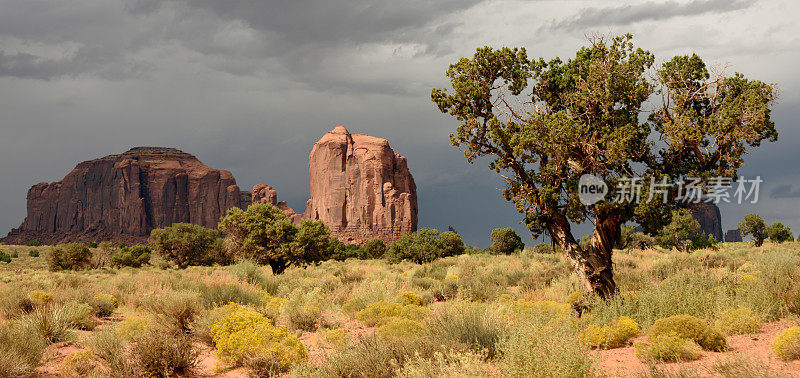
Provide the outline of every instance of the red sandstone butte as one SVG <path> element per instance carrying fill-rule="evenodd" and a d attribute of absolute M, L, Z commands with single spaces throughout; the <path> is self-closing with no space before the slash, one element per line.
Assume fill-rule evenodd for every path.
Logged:
<path fill-rule="evenodd" d="M 345 242 L 361 244 L 375 237 L 391 242 L 402 234 L 417 231 L 417 203 L 415 182 L 407 166 L 407 160 L 393 151 L 387 140 L 360 134 L 350 134 L 343 125 L 327 133 L 315 144 L 309 156 L 310 196 L 303 219 L 322 220 L 331 230 L 334 236 Z"/>
<path fill-rule="evenodd" d="M 13 229 L 5 239 L 5 243 L 23 243 L 30 240 L 37 240 L 47 244 L 68 241 L 101 241 L 106 240 L 132 242 L 145 240 L 151 230 L 182 222 L 192 223 L 215 229 L 219 219 L 229 208 L 240 205 L 242 196 L 234 178 L 230 172 L 210 168 L 191 155 L 176 149 L 153 147 L 137 147 L 119 155 L 112 155 L 81 163 L 61 181 L 53 183 L 40 183 L 30 188 L 27 198 L 27 217 L 18 229 Z"/>

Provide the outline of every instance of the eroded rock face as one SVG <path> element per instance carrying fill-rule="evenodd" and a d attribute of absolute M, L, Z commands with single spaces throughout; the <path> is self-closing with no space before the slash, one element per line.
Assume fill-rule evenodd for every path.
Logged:
<path fill-rule="evenodd" d="M 718 206 L 713 203 L 699 202 L 701 203 L 692 203 L 689 207 L 692 212 L 693 217 L 700 224 L 702 232 L 708 235 L 713 235 L 717 241 L 723 241 L 723 236 L 721 224 L 721 214 Z"/>
<path fill-rule="evenodd" d="M 737 228 L 738 229 L 727 230 L 725 234 L 724 241 L 725 242 L 741 242 L 743 241 L 740 230 Z"/>
<path fill-rule="evenodd" d="M 138 147 L 119 155 L 113 155 L 81 163 L 61 181 L 34 185 L 28 192 L 27 217 L 20 227 L 13 230 L 3 241 L 7 243 L 20 243 L 35 239 L 47 244 L 68 241 L 97 241 L 108 240 L 129 242 L 145 240 L 152 229 L 184 221 L 215 229 L 221 216 L 232 206 L 241 206 L 242 196 L 234 178 L 230 172 L 210 168 L 191 155 L 171 148 Z"/>
<path fill-rule="evenodd" d="M 386 241 L 394 240 L 402 234 L 415 231 L 417 226 L 417 208 L 416 187 L 405 158 L 395 153 L 389 145 L 387 140 L 360 134 L 351 134 L 341 125 L 323 136 L 314 146 L 309 156 L 310 196 L 303 218 L 323 221 L 340 240 L 350 243 L 363 243 L 374 238 L 380 238 Z"/>

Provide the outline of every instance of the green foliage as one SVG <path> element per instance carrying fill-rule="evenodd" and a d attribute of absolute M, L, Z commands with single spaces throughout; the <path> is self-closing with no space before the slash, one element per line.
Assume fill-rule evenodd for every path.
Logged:
<path fill-rule="evenodd" d="M 94 311 L 94 314 L 100 317 L 107 317 L 111 315 L 118 306 L 117 298 L 110 294 L 101 293 L 99 294 L 95 294 L 90 302 L 90 304 Z"/>
<path fill-rule="evenodd" d="M 37 247 L 42 245 L 41 242 L 40 242 L 36 240 L 31 240 L 26 242 L 26 246 L 33 247 Z"/>
<path fill-rule="evenodd" d="M 794 238 L 789 227 L 785 226 L 779 222 L 773 224 L 766 227 L 766 234 L 770 241 L 777 243 L 781 243 L 794 240 Z"/>
<path fill-rule="evenodd" d="M 609 197 L 593 205 L 583 205 L 578 196 L 578 181 L 584 173 L 593 173 L 615 188 L 619 178 L 635 172 L 654 178 L 692 176 L 707 178 L 713 176 L 735 177 L 748 147 L 757 147 L 764 140 L 777 141 L 777 132 L 770 117 L 770 108 L 777 96 L 775 85 L 748 79 L 738 73 L 730 77 L 710 76 L 704 62 L 697 56 L 677 56 L 654 68 L 655 55 L 634 45 L 631 34 L 593 38 L 590 45 L 579 50 L 572 59 L 529 59 L 524 48 L 478 48 L 472 57 L 465 57 L 450 65 L 446 73 L 451 89 L 432 89 L 431 98 L 440 111 L 456 118 L 461 124 L 450 137 L 451 143 L 461 149 L 469 164 L 488 156 L 490 170 L 507 178 L 503 195 L 523 214 L 526 225 L 535 238 L 547 231 L 565 252 L 580 255 L 578 267 L 585 285 L 593 287 L 601 296 L 611 296 L 615 292 L 610 263 L 606 256 L 611 254 L 622 224 L 631 221 L 640 223 L 648 233 L 657 232 L 666 222 L 675 198 L 656 195 L 654 201 L 612 202 Z M 599 239 L 595 249 L 582 250 L 571 232 L 570 223 L 582 223 L 594 216 L 595 230 L 606 236 Z M 654 109 L 645 106 L 646 102 L 660 104 Z M 583 141 L 581 147 L 576 149 L 575 140 Z"/>
<path fill-rule="evenodd" d="M 403 234 L 395 241 L 391 243 L 386 253 L 387 260 L 391 263 L 398 263 L 405 260 L 411 261 L 417 263 L 423 263 L 432 261 L 438 258 L 457 255 L 464 252 L 465 247 L 459 235 L 451 231 L 446 232 L 439 234 L 438 230 L 424 228 L 410 234 Z"/>
<path fill-rule="evenodd" d="M 111 255 L 111 262 L 114 267 L 123 267 L 125 266 L 138 268 L 150 262 L 151 248 L 144 245 L 138 245 L 136 246 L 128 247 L 118 250 Z"/>
<path fill-rule="evenodd" d="M 45 340 L 40 337 L 32 337 L 26 328 L 14 323 L 0 324 L 0 363 L 0 376 L 7 377 L 26 377 L 36 375 L 35 369 L 39 364 L 45 348 Z"/>
<path fill-rule="evenodd" d="M 725 336 L 717 330 L 711 327 L 703 320 L 690 315 L 676 315 L 664 319 L 660 319 L 655 322 L 648 332 L 648 339 L 653 343 L 659 336 L 673 334 L 685 339 L 694 341 L 704 349 L 712 351 L 725 351 L 728 347 Z"/>
<path fill-rule="evenodd" d="M 760 247 L 765 239 L 767 238 L 766 226 L 762 218 L 756 214 L 746 214 L 743 221 L 739 222 L 738 227 L 741 233 L 742 237 L 752 236 L 755 242 L 755 247 Z"/>
<path fill-rule="evenodd" d="M 85 244 L 79 243 L 71 243 L 67 244 L 60 244 L 52 247 L 48 250 L 47 259 L 48 266 L 51 271 L 68 270 L 75 270 L 89 268 L 91 265 L 92 252 Z"/>
<path fill-rule="evenodd" d="M 229 262 L 227 256 L 223 253 L 222 242 L 217 231 L 206 228 L 202 226 L 186 223 L 176 223 L 169 227 L 152 230 L 149 242 L 156 252 L 166 259 L 175 263 L 180 270 L 193 265 L 210 265 L 216 262 L 223 264 Z M 127 247 L 120 247 L 122 251 Z"/>
<path fill-rule="evenodd" d="M 9 263 L 11 262 L 11 256 L 1 250 L 0 251 L 0 262 Z"/>
<path fill-rule="evenodd" d="M 120 334 L 118 334 L 115 328 L 108 327 L 94 333 L 92 338 L 89 343 L 95 355 L 105 366 L 105 372 L 107 376 L 116 378 L 131 377 L 136 375 L 133 364 L 126 354 L 124 339 Z"/>
<path fill-rule="evenodd" d="M 381 325 L 396 317 L 418 320 L 422 319 L 427 311 L 424 307 L 412 304 L 405 305 L 395 302 L 379 301 L 368 305 L 356 313 L 355 317 L 369 326 Z"/>
<path fill-rule="evenodd" d="M 639 326 L 636 321 L 628 317 L 623 316 L 611 325 L 603 326 L 602 327 L 594 324 L 589 324 L 581 333 L 581 339 L 593 348 L 606 349 L 611 349 L 624 346 L 628 341 L 639 334 Z"/>
<path fill-rule="evenodd" d="M 539 243 L 534 246 L 534 251 L 535 253 L 546 254 L 550 254 L 554 253 L 554 251 L 553 247 L 549 244 L 543 243 Z"/>
<path fill-rule="evenodd" d="M 39 251 L 36 249 L 31 249 L 28 254 L 29 254 L 30 257 L 39 257 Z"/>
<path fill-rule="evenodd" d="M 317 288 L 308 292 L 298 289 L 294 290 L 285 304 L 281 303 L 278 304 L 284 312 L 289 323 L 292 328 L 310 332 L 315 331 L 322 315 L 322 306 L 323 298 L 320 289 Z"/>
<path fill-rule="evenodd" d="M 498 313 L 494 311 L 486 304 L 465 302 L 456 304 L 436 313 L 426 324 L 437 344 L 443 345 L 451 349 L 469 349 L 474 351 L 487 353 L 487 358 L 493 358 L 498 355 L 500 342 L 504 336 L 507 329 L 506 322 Z"/>
<path fill-rule="evenodd" d="M 514 377 L 592 377 L 597 375 L 596 363 L 590 352 L 589 348 L 577 341 L 577 336 L 574 331 L 563 325 L 555 323 L 540 327 L 532 326 L 523 327 L 510 333 L 509 337 L 503 340 L 500 344 L 501 357 L 498 366 L 503 376 Z"/>
<path fill-rule="evenodd" d="M 87 247 L 92 248 L 98 248 L 98 243 L 93 241 L 91 241 L 86 243 Z"/>
<path fill-rule="evenodd" d="M 695 341 L 682 337 L 675 332 L 663 333 L 649 339 L 649 344 L 639 343 L 636 344 L 636 356 L 642 359 L 653 361 L 689 361 L 698 359 L 702 349 Z"/>
<path fill-rule="evenodd" d="M 290 265 L 303 265 L 324 260 L 331 251 L 331 245 L 330 230 L 320 221 L 304 220 L 299 227 L 295 226 L 280 209 L 269 204 L 253 204 L 245 211 L 238 208 L 230 208 L 219 224 L 219 230 L 226 234 L 226 247 L 231 254 L 238 258 L 244 258 L 253 260 L 261 264 L 269 264 L 275 274 L 280 274 Z"/>
<path fill-rule="evenodd" d="M 691 238 L 690 250 L 694 250 L 707 249 L 718 250 L 718 246 L 719 242 L 714 236 L 710 234 L 701 233 L 698 235 L 696 235 Z"/>
<path fill-rule="evenodd" d="M 375 238 L 366 242 L 363 247 L 365 258 L 370 259 L 378 259 L 383 257 L 387 249 L 387 247 L 383 240 Z"/>
<path fill-rule="evenodd" d="M 721 332 L 729 335 L 753 333 L 757 332 L 761 324 L 760 318 L 754 314 L 749 308 L 743 307 L 733 309 L 729 309 L 721 313 L 719 317 L 714 324 L 715 328 Z"/>
<path fill-rule="evenodd" d="M 151 295 L 144 298 L 142 305 L 145 309 L 157 315 L 159 319 L 160 324 L 169 326 L 178 331 L 185 333 L 191 331 L 191 325 L 195 319 L 202 311 L 203 307 L 199 294 L 191 291 L 178 291 L 174 292 L 170 292 L 159 295 Z"/>
<path fill-rule="evenodd" d="M 230 303 L 237 303 L 247 305 L 258 304 L 261 300 L 262 294 L 243 287 L 234 283 L 224 284 L 201 285 L 200 290 L 202 301 L 211 307 L 220 306 Z"/>
<path fill-rule="evenodd" d="M 74 336 L 71 330 L 75 328 L 75 320 L 83 315 L 82 310 L 72 306 L 62 305 L 37 308 L 31 313 L 20 318 L 19 323 L 21 327 L 30 334 L 40 337 L 48 343 L 52 343 L 71 340 Z"/>
<path fill-rule="evenodd" d="M 687 252 L 691 249 L 691 245 L 690 239 L 700 231 L 700 224 L 692 216 L 691 212 L 686 209 L 681 209 L 672 212 L 670 223 L 659 232 L 659 243 L 662 248 L 675 248 L 682 252 Z"/>
<path fill-rule="evenodd" d="M 772 350 L 775 355 L 782 360 L 788 361 L 800 359 L 800 327 L 795 326 L 778 332 L 772 344 Z"/>
<path fill-rule="evenodd" d="M 509 227 L 501 229 L 499 228 L 492 230 L 490 237 L 492 244 L 490 248 L 493 254 L 503 254 L 507 255 L 524 248 L 524 244 L 522 241 L 520 236 L 516 233 L 514 229 Z"/>
<path fill-rule="evenodd" d="M 167 332 L 155 327 L 149 329 L 134 339 L 131 348 L 131 355 L 134 365 L 147 376 L 158 377 L 187 376 L 198 363 L 199 351 L 195 346 L 190 336 L 185 334 Z"/>

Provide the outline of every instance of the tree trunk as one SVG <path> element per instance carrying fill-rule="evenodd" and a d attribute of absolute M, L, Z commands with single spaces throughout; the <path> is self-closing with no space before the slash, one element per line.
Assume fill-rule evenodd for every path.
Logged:
<path fill-rule="evenodd" d="M 272 260 L 268 261 L 268 263 L 271 268 L 274 275 L 280 274 L 283 273 L 288 266 L 285 261 L 281 260 Z"/>
<path fill-rule="evenodd" d="M 603 215 L 596 218 L 595 227 L 592 234 L 591 245 L 585 250 L 581 249 L 571 233 L 569 221 L 565 217 L 561 217 L 549 227 L 551 235 L 555 241 L 564 252 L 578 274 L 586 289 L 594 292 L 604 299 L 611 298 L 616 292 L 616 284 L 613 278 L 613 268 L 612 257 L 613 247 L 620 240 L 620 227 L 622 222 L 615 216 Z"/>

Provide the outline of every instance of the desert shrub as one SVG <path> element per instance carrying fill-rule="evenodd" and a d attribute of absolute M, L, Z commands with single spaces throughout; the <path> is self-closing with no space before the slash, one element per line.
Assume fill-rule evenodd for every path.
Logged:
<path fill-rule="evenodd" d="M 71 300 L 63 305 L 67 314 L 67 320 L 73 328 L 84 330 L 92 330 L 100 323 L 93 317 L 94 311 L 91 305 L 84 303 L 79 303 Z"/>
<path fill-rule="evenodd" d="M 166 293 L 159 295 L 152 295 L 144 298 L 142 304 L 145 309 L 157 315 L 162 320 L 158 323 L 169 325 L 182 332 L 189 332 L 193 321 L 202 311 L 203 307 L 199 293 L 188 291 L 176 291 Z"/>
<path fill-rule="evenodd" d="M 689 240 L 700 231 L 700 224 L 692 216 L 691 212 L 687 209 L 680 209 L 676 211 L 672 211 L 671 219 L 670 223 L 659 232 L 659 245 L 666 249 L 675 248 L 681 252 L 688 252 L 692 246 Z"/>
<path fill-rule="evenodd" d="M 51 293 L 38 290 L 34 290 L 30 292 L 29 291 L 28 296 L 33 303 L 37 306 L 41 307 L 49 304 L 52 302 L 53 298 Z"/>
<path fill-rule="evenodd" d="M 245 309 L 245 307 L 235 303 L 230 303 L 224 306 L 215 308 L 201 312 L 191 324 L 191 333 L 207 344 L 213 345 L 213 337 L 212 330 L 213 326 L 227 316 L 240 310 Z"/>
<path fill-rule="evenodd" d="M 336 240 L 330 238 L 330 230 L 321 221 L 304 220 L 299 227 L 295 226 L 280 209 L 270 204 L 253 204 L 246 210 L 235 208 L 229 209 L 226 215 L 220 220 L 219 229 L 227 235 L 225 245 L 227 250 L 234 256 L 238 258 L 252 259 L 260 264 L 270 265 L 274 274 L 280 274 L 288 267 L 292 265 L 301 265 L 324 260 L 330 253 L 331 243 Z"/>
<path fill-rule="evenodd" d="M 212 338 L 220 358 L 225 364 L 238 365 L 247 364 L 257 367 L 259 371 L 275 374 L 286 372 L 294 365 L 306 361 L 308 357 L 305 347 L 299 341 L 296 336 L 288 334 L 283 326 L 273 326 L 270 320 L 259 313 L 245 309 L 239 309 L 229 314 L 223 318 L 212 327 Z"/>
<path fill-rule="evenodd" d="M 386 323 L 375 329 L 375 336 L 383 338 L 415 338 L 425 336 L 427 333 L 427 329 L 421 322 L 405 318 L 398 318 L 390 318 Z"/>
<path fill-rule="evenodd" d="M 278 297 L 274 297 L 266 293 L 262 299 L 262 305 L 259 311 L 269 318 L 276 322 L 282 312 L 284 307 L 288 301 L 287 299 Z"/>
<path fill-rule="evenodd" d="M 116 325 L 116 332 L 123 341 L 130 341 L 144 334 L 148 329 L 151 323 L 145 318 L 137 316 L 133 316 L 124 319 Z"/>
<path fill-rule="evenodd" d="M 548 244 L 542 243 L 540 243 L 535 245 L 533 249 L 534 253 L 543 254 L 550 254 L 554 253 L 554 250 L 552 246 Z"/>
<path fill-rule="evenodd" d="M 778 332 L 772 344 L 772 351 L 780 360 L 788 361 L 800 359 L 800 327 L 795 326 Z"/>
<path fill-rule="evenodd" d="M 674 332 L 660 334 L 649 339 L 649 344 L 639 343 L 636 344 L 636 355 L 641 359 L 653 361 L 686 361 L 695 360 L 699 358 L 702 348 L 695 341 L 682 337 Z"/>
<path fill-rule="evenodd" d="M 369 304 L 364 308 L 356 313 L 355 317 L 369 326 L 383 325 L 392 318 L 397 317 L 407 318 L 414 320 L 418 320 L 422 319 L 427 311 L 424 307 L 413 305 L 405 305 L 395 302 L 389 302 L 381 300 L 381 301 Z"/>
<path fill-rule="evenodd" d="M 436 229 L 421 229 L 413 233 L 401 235 L 398 239 L 391 243 L 386 253 L 387 260 L 391 263 L 396 263 L 407 260 L 420 264 L 433 261 L 438 258 L 462 254 L 465 248 L 460 236 L 453 232 L 449 231 L 441 234 Z"/>
<path fill-rule="evenodd" d="M 179 269 L 184 269 L 189 266 L 196 265 L 210 265 L 216 262 L 223 264 L 228 262 L 227 254 L 223 253 L 222 242 L 217 231 L 209 229 L 199 225 L 184 223 L 176 223 L 169 227 L 152 230 L 149 242 L 156 252 L 166 259 L 176 264 Z"/>
<path fill-rule="evenodd" d="M 73 312 L 73 307 L 62 305 L 38 308 L 31 313 L 24 316 L 19 319 L 20 326 L 24 328 L 29 334 L 37 335 L 48 343 L 52 343 L 71 340 L 74 336 L 71 331 L 74 327 L 74 320 L 81 315 Z"/>
<path fill-rule="evenodd" d="M 717 359 L 714 364 L 713 369 L 723 377 L 728 378 L 750 377 L 753 378 L 769 378 L 788 377 L 779 371 L 761 363 L 758 359 L 737 354 L 729 357 Z"/>
<path fill-rule="evenodd" d="M 114 328 L 109 327 L 94 333 L 92 339 L 88 342 L 98 360 L 102 361 L 103 372 L 108 376 L 117 378 L 132 377 L 137 375 L 132 362 L 128 358 L 123 340 Z"/>
<path fill-rule="evenodd" d="M 554 323 L 543 327 L 524 327 L 513 332 L 500 343 L 500 348 L 501 357 L 498 363 L 499 369 L 503 376 L 520 377 L 592 377 L 596 374 L 595 362 L 587 346 L 577 341 L 577 335 L 570 329 Z"/>
<path fill-rule="evenodd" d="M 707 249 L 718 250 L 719 243 L 714 236 L 710 234 L 706 234 L 701 232 L 697 235 L 693 236 L 691 239 L 690 249 L 693 250 Z"/>
<path fill-rule="evenodd" d="M 151 248 L 144 245 L 138 245 L 136 246 L 128 247 L 118 250 L 111 255 L 111 262 L 114 267 L 135 267 L 137 268 L 150 262 Z"/>
<path fill-rule="evenodd" d="M 411 305 L 424 306 L 425 303 L 422 297 L 418 294 L 412 291 L 403 291 L 401 294 L 401 300 L 402 304 L 407 305 Z"/>
<path fill-rule="evenodd" d="M 657 320 L 653 325 L 648 332 L 648 339 L 654 341 L 658 336 L 668 334 L 673 334 L 685 339 L 694 341 L 704 349 L 711 351 L 723 351 L 727 349 L 727 342 L 724 335 L 715 329 L 711 327 L 703 320 L 690 315 L 676 315 L 666 318 Z"/>
<path fill-rule="evenodd" d="M 333 237 L 330 241 L 326 257 L 333 260 L 340 261 L 344 261 L 350 258 L 354 258 L 358 259 L 363 258 L 364 252 L 362 248 L 354 244 L 346 244 Z"/>
<path fill-rule="evenodd" d="M 554 320 L 552 319 L 562 320 L 572 318 L 574 312 L 569 304 L 552 301 L 532 301 L 518 300 L 510 303 L 509 310 L 512 318 L 520 321 L 533 322 Z"/>
<path fill-rule="evenodd" d="M 756 214 L 748 214 L 744 216 L 744 220 L 738 223 L 738 228 L 741 232 L 741 237 L 752 236 L 756 247 L 760 247 L 765 239 L 767 238 L 766 225 L 761 217 Z"/>
<path fill-rule="evenodd" d="M 260 303 L 262 295 L 256 292 L 250 291 L 239 285 L 234 283 L 222 284 L 202 285 L 200 288 L 201 299 L 209 306 L 220 306 L 229 303 L 237 303 L 251 305 Z"/>
<path fill-rule="evenodd" d="M 90 302 L 91 307 L 93 308 L 95 314 L 99 317 L 107 317 L 111 315 L 118 306 L 117 298 L 110 294 L 100 293 L 94 295 Z"/>
<path fill-rule="evenodd" d="M 748 308 L 744 307 L 740 307 L 735 309 L 729 309 L 723 312 L 715 322 L 715 328 L 721 332 L 728 335 L 753 333 L 757 332 L 761 324 L 761 319 Z"/>
<path fill-rule="evenodd" d="M 85 377 L 94 371 L 95 366 L 94 359 L 94 355 L 92 349 L 86 349 L 74 352 L 67 356 L 62 362 L 59 368 L 62 377 Z"/>
<path fill-rule="evenodd" d="M 524 246 L 520 236 L 516 233 L 514 229 L 509 227 L 510 228 L 498 228 L 491 231 L 490 238 L 492 242 L 490 249 L 494 254 L 503 254 L 508 255 L 513 253 L 518 250 L 522 250 Z"/>
<path fill-rule="evenodd" d="M 625 345 L 631 339 L 639 335 L 639 327 L 635 320 L 622 316 L 617 321 L 610 325 L 600 327 L 594 324 L 591 324 L 581 332 L 581 339 L 593 348 L 606 349 L 618 348 Z"/>
<path fill-rule="evenodd" d="M 147 376 L 160 377 L 169 377 L 179 375 L 188 375 L 198 363 L 199 350 L 195 347 L 189 335 L 179 333 L 177 334 L 156 328 L 152 328 L 135 338 L 130 349 L 131 358 L 138 371 L 144 372 Z"/>
<path fill-rule="evenodd" d="M 387 247 L 383 240 L 377 238 L 367 241 L 363 247 L 364 253 L 366 259 L 378 259 L 383 257 L 387 249 Z"/>
<path fill-rule="evenodd" d="M 12 323 L 0 324 L 0 357 L 0 376 L 7 377 L 26 377 L 36 375 L 35 369 L 39 364 L 45 348 L 45 340 L 37 335 L 32 335 L 25 327 Z"/>
<path fill-rule="evenodd" d="M 11 262 L 11 256 L 3 251 L 1 249 L 0 252 L 0 262 L 9 263 Z"/>
<path fill-rule="evenodd" d="M 770 241 L 777 243 L 781 243 L 794 240 L 794 238 L 789 227 L 785 226 L 779 222 L 774 223 L 774 224 L 767 226 L 765 230 L 766 234 Z"/>
<path fill-rule="evenodd" d="M 449 377 L 461 376 L 466 377 L 499 377 L 498 372 L 492 366 L 485 362 L 485 355 L 474 352 L 454 352 L 446 354 L 437 351 L 431 358 L 423 358 L 416 356 L 407 360 L 396 372 L 396 376 L 402 378 L 426 378 Z"/>
<path fill-rule="evenodd" d="M 39 251 L 36 249 L 31 249 L 28 254 L 29 254 L 30 257 L 39 257 Z"/>
<path fill-rule="evenodd" d="M 14 258 L 18 258 L 19 256 L 18 252 L 15 250 L 11 252 L 9 256 L 13 259 Z"/>
<path fill-rule="evenodd" d="M 477 352 L 485 351 L 488 358 L 494 358 L 498 353 L 498 346 L 507 327 L 505 326 L 506 320 L 502 318 L 485 304 L 462 302 L 448 307 L 434 314 L 426 323 L 432 337 L 438 344 L 447 346 L 451 349 L 470 349 Z"/>
<path fill-rule="evenodd" d="M 338 347 L 343 345 L 348 339 L 348 331 L 343 328 L 336 328 L 322 331 L 317 334 L 317 344 L 324 343 Z"/>
<path fill-rule="evenodd" d="M 91 265 L 92 252 L 85 244 L 79 243 L 71 243 L 67 244 L 60 244 L 52 247 L 48 250 L 47 257 L 48 266 L 51 271 L 68 270 L 75 270 L 89 268 Z"/>
<path fill-rule="evenodd" d="M 300 289 L 295 289 L 291 294 L 288 300 L 282 308 L 291 328 L 306 331 L 315 331 L 322 315 L 321 303 L 323 299 L 319 288 L 316 288 L 309 292 L 304 292 Z"/>
<path fill-rule="evenodd" d="M 36 240 L 31 240 L 26 242 L 26 246 L 33 247 L 37 247 L 42 245 L 41 242 L 40 242 Z"/>
<path fill-rule="evenodd" d="M 260 286 L 263 288 L 268 280 L 262 271 L 260 266 L 252 260 L 246 259 L 241 259 L 229 267 L 230 271 L 241 281 Z"/>

